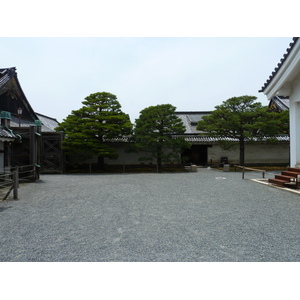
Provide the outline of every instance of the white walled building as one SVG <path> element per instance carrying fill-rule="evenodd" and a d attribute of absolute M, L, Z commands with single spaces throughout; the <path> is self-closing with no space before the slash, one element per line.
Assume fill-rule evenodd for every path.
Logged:
<path fill-rule="evenodd" d="M 300 167 L 300 38 L 295 37 L 281 60 L 264 85 L 259 92 L 263 92 L 269 100 L 276 96 L 289 97 L 290 119 L 290 167 Z"/>
<path fill-rule="evenodd" d="M 198 121 L 202 119 L 203 116 L 210 114 L 210 111 L 182 111 L 175 113 L 182 121 L 186 129 L 184 136 L 185 140 L 191 145 L 191 148 L 185 150 L 182 156 L 182 164 L 195 164 L 199 166 L 216 165 L 220 165 L 222 162 L 232 164 L 239 164 L 239 153 L 238 140 L 230 139 L 229 140 L 237 142 L 237 146 L 235 149 L 225 150 L 220 146 L 220 138 L 207 136 L 201 136 L 199 131 L 196 129 Z M 289 163 L 289 138 L 287 135 L 277 136 L 277 143 L 271 143 L 264 141 L 246 142 L 245 153 L 245 161 L 246 165 L 283 165 L 287 166 Z M 143 153 L 127 152 L 125 148 L 128 148 L 128 138 L 122 138 L 116 139 L 112 145 L 116 148 L 119 157 L 116 160 L 105 158 L 105 163 L 109 165 L 137 165 L 142 162 L 138 159 L 145 154 Z M 94 163 L 98 160 L 96 158 L 90 162 Z"/>

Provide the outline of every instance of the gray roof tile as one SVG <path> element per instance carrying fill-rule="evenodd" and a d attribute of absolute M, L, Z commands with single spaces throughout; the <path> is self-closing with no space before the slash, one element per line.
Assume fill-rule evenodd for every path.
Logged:
<path fill-rule="evenodd" d="M 283 57 L 277 65 L 277 66 L 268 79 L 259 91 L 259 92 L 263 92 L 272 80 L 279 70 L 290 53 L 297 41 L 299 37 L 293 37 L 293 41 L 289 44 L 289 48 L 286 49 L 287 52 L 283 55 Z"/>

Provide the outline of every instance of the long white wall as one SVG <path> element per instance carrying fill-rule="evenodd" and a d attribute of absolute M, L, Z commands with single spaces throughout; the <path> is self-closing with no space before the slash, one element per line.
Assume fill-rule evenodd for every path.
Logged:
<path fill-rule="evenodd" d="M 245 164 L 289 164 L 289 143 L 266 144 L 268 143 L 257 143 L 253 144 L 246 144 L 245 149 Z M 222 149 L 219 145 L 213 145 L 212 147 L 208 147 L 208 164 L 212 164 L 215 165 L 220 163 L 221 157 L 227 157 L 230 164 L 239 164 L 239 148 L 230 151 Z"/>
<path fill-rule="evenodd" d="M 278 143 L 274 144 L 266 143 L 257 143 L 253 144 L 246 144 L 245 151 L 245 163 L 248 164 L 289 164 L 289 143 Z M 228 157 L 228 162 L 231 164 L 239 164 L 239 149 L 237 148 L 234 150 L 229 151 L 222 149 L 219 145 L 215 144 L 207 148 L 207 163 L 215 165 L 220 164 L 221 157 Z M 115 160 L 109 159 L 105 159 L 105 163 L 112 165 L 140 164 L 139 158 L 143 155 L 139 153 L 129 153 L 125 152 L 126 144 L 117 146 L 119 147 L 117 151 L 119 158 Z M 149 161 L 145 161 L 146 165 Z"/>

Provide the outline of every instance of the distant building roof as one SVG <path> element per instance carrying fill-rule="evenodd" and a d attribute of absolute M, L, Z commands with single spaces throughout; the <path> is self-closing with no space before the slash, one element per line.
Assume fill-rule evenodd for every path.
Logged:
<path fill-rule="evenodd" d="M 54 128 L 55 129 L 58 125 L 58 121 L 56 119 L 49 117 L 36 113 L 38 120 L 42 122 L 41 131 L 44 132 L 55 132 Z M 35 126 L 36 124 L 32 121 L 26 119 L 22 119 L 21 118 L 20 127 L 24 127 Z M 13 115 L 11 117 L 10 127 L 14 128 L 19 127 L 19 118 Z"/>
<path fill-rule="evenodd" d="M 203 116 L 208 115 L 212 112 L 208 111 L 178 111 L 180 112 L 175 112 L 175 113 L 182 121 L 186 129 L 185 134 L 198 134 L 201 132 L 200 131 L 196 129 L 197 125 L 197 123 L 201 120 Z"/>
<path fill-rule="evenodd" d="M 175 138 L 182 137 L 188 142 L 192 144 L 210 144 L 217 143 L 221 141 L 235 142 L 239 142 L 239 139 L 235 138 L 223 137 L 215 137 L 204 135 L 177 135 L 173 137 Z M 265 142 L 270 139 L 274 139 L 278 141 L 279 142 L 289 142 L 289 136 L 287 135 L 279 135 L 272 137 L 254 138 L 250 141 L 263 142 Z M 247 138 L 245 141 L 247 142 Z"/>
<path fill-rule="evenodd" d="M 268 105 L 270 111 L 277 111 L 279 112 L 284 111 L 289 109 L 289 99 L 288 97 L 276 96 L 272 98 L 269 103 L 269 107 Z"/>
<path fill-rule="evenodd" d="M 54 118 L 49 117 L 38 113 L 36 113 L 36 114 L 43 125 L 42 126 L 42 133 L 43 131 L 48 132 L 55 131 L 55 128 L 58 127 L 58 121 Z"/>
<path fill-rule="evenodd" d="M 186 130 L 184 134 L 180 135 L 174 135 L 173 138 L 178 138 L 182 137 L 188 142 L 192 144 L 211 144 L 218 143 L 222 140 L 223 141 L 237 142 L 240 140 L 233 138 L 216 137 L 205 135 L 200 135 L 200 131 L 196 130 L 197 124 L 202 118 L 202 117 L 211 113 L 210 111 L 188 111 L 184 112 L 175 112 L 178 117 L 182 120 L 185 126 Z M 278 135 L 274 137 L 255 138 L 251 141 L 264 142 L 271 138 L 275 139 L 279 142 L 289 142 L 289 135 Z M 107 142 L 116 143 L 126 143 L 131 142 L 131 137 L 127 136 L 124 136 L 116 138 L 106 139 Z"/>

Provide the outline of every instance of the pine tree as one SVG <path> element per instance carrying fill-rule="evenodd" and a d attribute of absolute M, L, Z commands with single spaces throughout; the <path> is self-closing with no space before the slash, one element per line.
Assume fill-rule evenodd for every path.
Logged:
<path fill-rule="evenodd" d="M 148 153 L 148 155 L 140 159 L 146 160 L 156 160 L 158 170 L 161 171 L 163 161 L 164 162 L 168 162 L 176 160 L 180 160 L 180 155 L 184 147 L 188 146 L 184 139 L 179 137 L 175 139 L 175 135 L 179 135 L 185 133 L 185 127 L 181 120 L 175 113 L 176 108 L 169 104 L 161 104 L 163 105 L 151 106 L 142 110 L 139 117 L 136 121 L 134 132 L 135 147 L 138 149 Z"/>
<path fill-rule="evenodd" d="M 197 129 L 204 132 L 200 135 L 208 135 L 221 138 L 221 146 L 229 148 L 237 143 L 231 143 L 226 141 L 226 138 L 238 139 L 240 154 L 240 165 L 244 167 L 245 157 L 245 142 L 248 141 L 260 139 L 264 139 L 270 137 L 269 141 L 274 141 L 273 137 L 277 134 L 283 133 L 286 131 L 287 121 L 287 114 L 282 115 L 279 113 L 271 112 L 259 102 L 254 102 L 257 98 L 254 96 L 247 96 L 234 97 L 225 101 L 220 105 L 215 107 L 215 109 L 210 115 L 204 116 L 202 120 L 198 122 Z"/>
<path fill-rule="evenodd" d="M 130 134 L 132 129 L 132 125 L 129 116 L 121 111 L 121 106 L 115 95 L 105 92 L 90 94 L 82 103 L 83 107 L 77 110 L 73 110 L 71 114 L 58 125 L 57 131 L 63 131 L 65 135 L 63 143 L 63 147 L 66 153 L 77 153 L 83 158 L 91 157 L 95 155 L 98 156 L 100 166 L 103 165 L 104 157 L 117 158 L 116 149 L 111 146 L 108 140 Z"/>

